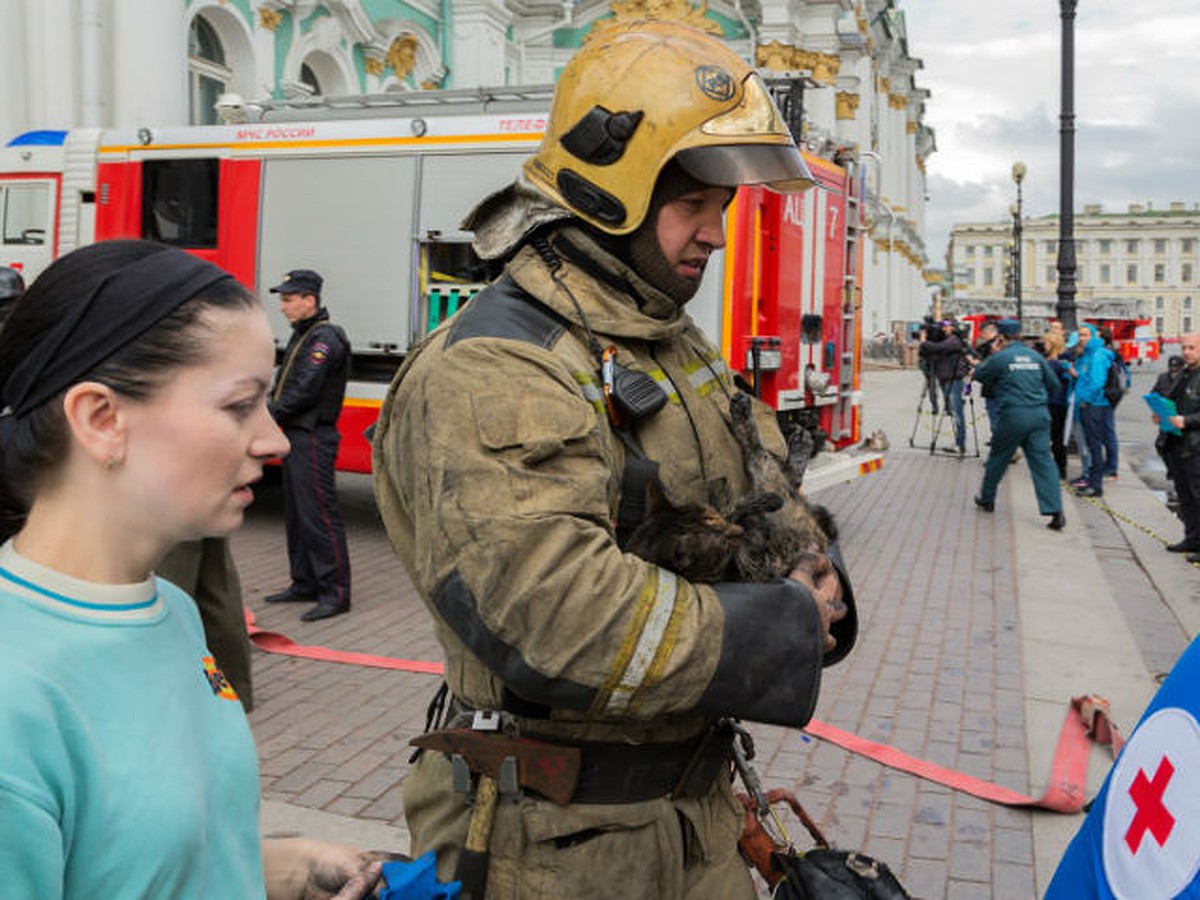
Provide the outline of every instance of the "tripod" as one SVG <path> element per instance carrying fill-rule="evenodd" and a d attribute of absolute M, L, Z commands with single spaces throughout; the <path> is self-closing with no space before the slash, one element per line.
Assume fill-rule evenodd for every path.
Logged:
<path fill-rule="evenodd" d="M 965 418 L 969 408 L 970 427 L 974 442 L 974 458 L 980 458 L 977 424 L 977 418 L 975 413 L 974 400 L 971 381 L 967 380 L 960 388 L 964 405 L 961 413 Z M 937 452 L 937 442 L 941 432 L 942 422 L 946 419 L 953 421 L 953 413 L 950 401 L 949 392 L 943 397 L 943 416 L 936 416 L 929 448 L 930 456 Z M 945 451 L 961 458 L 965 457 L 966 424 L 964 420 L 964 453 L 951 450 Z"/>
<path fill-rule="evenodd" d="M 909 440 L 909 447 L 916 447 L 916 434 L 925 415 L 925 403 L 928 398 L 930 406 L 930 416 L 936 421 L 938 414 L 936 393 L 931 393 L 930 380 L 926 375 L 922 374 L 923 383 L 920 391 L 911 434 Z M 930 421 L 929 426 L 930 433 L 933 434 L 934 423 Z M 929 449 L 936 445 L 931 440 Z M 927 449 L 923 444 L 920 449 Z M 936 392 L 936 386 L 932 390 Z"/>
<path fill-rule="evenodd" d="M 942 394 L 942 415 L 934 414 L 934 423 L 930 428 L 929 446 L 920 445 L 920 449 L 929 451 L 930 456 L 937 453 L 937 441 L 942 435 L 942 422 L 949 420 L 949 424 L 953 429 L 954 413 L 948 394 Z M 965 420 L 969 409 L 971 422 L 971 433 L 974 440 L 974 458 L 979 459 L 979 427 L 974 408 L 974 393 L 971 389 L 971 382 L 967 382 L 960 388 L 964 405 L 962 412 Z M 917 406 L 917 421 L 913 422 L 912 433 L 908 440 L 908 446 L 917 446 L 917 428 L 920 423 L 925 396 L 923 391 Z M 966 452 L 947 450 L 950 454 L 961 458 L 966 456 Z M 966 421 L 964 421 L 964 431 L 966 427 Z M 966 439 L 964 432 L 964 444 Z"/>

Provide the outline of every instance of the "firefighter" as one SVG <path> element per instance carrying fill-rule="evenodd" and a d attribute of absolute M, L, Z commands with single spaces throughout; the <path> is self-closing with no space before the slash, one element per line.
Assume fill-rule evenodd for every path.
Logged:
<path fill-rule="evenodd" d="M 822 668 L 849 652 L 857 627 L 849 582 L 834 543 L 813 574 L 758 584 L 694 584 L 623 551 L 617 539 L 634 523 L 652 472 L 675 500 L 727 508 L 750 484 L 728 417 L 734 382 L 719 353 L 685 312 L 711 254 L 724 245 L 723 211 L 740 183 L 768 183 L 787 191 L 812 184 L 806 167 L 758 76 L 722 43 L 678 23 L 643 22 L 596 36 L 571 59 L 559 80 L 544 140 L 518 182 L 484 200 L 465 221 L 482 258 L 504 262 L 504 273 L 410 355 L 388 391 L 374 442 L 375 495 L 390 538 L 434 618 L 446 662 L 446 726 L 493 725 L 554 746 L 580 748 L 583 764 L 569 804 L 561 807 L 528 790 L 497 806 L 486 849 L 488 898 L 752 898 L 756 892 L 736 847 L 744 816 L 731 791 L 723 716 L 800 728 L 812 715 Z M 405 812 L 415 854 L 437 850 L 440 878 L 453 876 L 473 818 L 463 794 L 454 792 L 454 761 L 442 752 L 424 751 L 404 785 Z M 771 409 L 755 401 L 756 420 L 773 453 L 786 451 Z"/>
<path fill-rule="evenodd" d="M 335 463 L 340 438 L 337 427 L 348 375 L 349 343 L 342 329 L 330 322 L 328 310 L 321 305 L 322 277 L 310 269 L 291 270 L 283 282 L 269 290 L 280 295 L 280 307 L 293 329 L 271 392 L 269 408 L 292 446 L 282 465 L 285 506 L 285 523 L 291 582 L 284 590 L 266 597 L 266 602 L 307 602 L 316 604 L 301 615 L 301 621 L 316 621 L 347 612 L 350 607 L 350 572 L 345 533 L 336 494 Z"/>

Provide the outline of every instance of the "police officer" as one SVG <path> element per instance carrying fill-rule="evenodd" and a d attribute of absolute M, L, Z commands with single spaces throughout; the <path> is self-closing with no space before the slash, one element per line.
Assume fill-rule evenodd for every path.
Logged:
<path fill-rule="evenodd" d="M 1181 338 L 1181 353 L 1184 364 L 1182 372 L 1170 387 L 1168 397 L 1174 401 L 1177 414 L 1171 418 L 1170 424 L 1179 430 L 1179 434 L 1163 433 L 1162 454 L 1175 487 L 1179 505 L 1179 513 L 1184 525 L 1184 536 L 1180 541 L 1167 545 L 1169 551 L 1187 553 L 1189 562 L 1200 562 L 1200 334 L 1188 333 Z"/>
<path fill-rule="evenodd" d="M 736 388 L 719 352 L 684 312 L 712 253 L 724 245 L 723 211 L 739 183 L 772 183 L 784 190 L 807 187 L 811 178 L 758 74 L 720 42 L 677 23 L 643 22 L 595 35 L 566 67 L 558 83 L 545 138 L 518 182 L 484 201 L 467 219 L 482 258 L 506 261 L 503 275 L 408 357 L 385 399 L 374 446 L 376 497 L 390 538 L 434 617 L 446 661 L 449 726 L 471 726 L 479 712 L 498 712 L 501 729 L 582 752 L 581 773 L 570 804 L 558 806 L 532 791 L 499 806 L 489 835 L 488 896 L 534 898 L 753 898 L 756 892 L 736 847 L 744 816 L 732 794 L 722 716 L 801 727 L 813 713 L 822 667 L 846 654 L 854 639 L 853 599 L 835 544 L 815 574 L 763 584 L 695 584 L 624 551 L 617 541 L 640 499 L 637 471 L 648 464 L 675 500 L 725 508 L 750 487 L 742 456 L 729 424 L 729 398 Z M 441 878 L 454 874 L 472 815 L 445 754 L 426 751 L 404 784 L 405 811 L 416 854 L 437 850 Z M 755 418 L 773 453 L 786 451 L 771 410 L 755 401 Z"/>
<path fill-rule="evenodd" d="M 335 462 L 340 439 L 336 424 L 343 402 L 349 363 L 349 344 L 343 330 L 330 322 L 328 311 L 321 305 L 322 277 L 313 270 L 298 269 L 288 272 L 284 281 L 269 290 L 280 295 L 280 308 L 294 329 L 278 370 L 268 406 L 292 445 L 282 464 L 285 505 L 285 519 L 291 583 L 285 590 L 265 597 L 266 602 L 305 602 L 316 603 L 300 617 L 304 621 L 316 621 L 346 612 L 350 609 L 350 572 L 345 535 L 335 488 Z"/>
<path fill-rule="evenodd" d="M 24 293 L 25 287 L 24 279 L 18 270 L 5 266 L 0 266 L 0 327 L 6 321 L 13 306 L 19 297 Z"/>
<path fill-rule="evenodd" d="M 1018 447 L 1023 448 L 1031 473 L 1040 514 L 1050 517 L 1047 527 L 1060 531 L 1065 525 L 1060 487 L 1050 445 L 1050 416 L 1047 404 L 1049 394 L 1058 388 L 1058 378 L 1040 354 L 1020 342 L 1020 322 L 1010 319 L 999 322 L 992 354 L 975 368 L 974 377 L 986 388 L 991 388 L 997 407 L 997 427 L 992 439 L 980 493 L 974 498 L 975 505 L 986 512 L 993 512 L 997 487 Z"/>

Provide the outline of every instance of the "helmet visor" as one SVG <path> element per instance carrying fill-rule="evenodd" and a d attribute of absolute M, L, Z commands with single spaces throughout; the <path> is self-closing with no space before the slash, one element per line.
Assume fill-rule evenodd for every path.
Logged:
<path fill-rule="evenodd" d="M 814 179 L 801 154 L 792 144 L 732 144 L 689 148 L 679 151 L 675 158 L 686 172 L 701 181 L 715 186 L 734 187 L 745 184 L 764 184 L 775 191 L 790 192 L 805 190 L 813 185 Z"/>

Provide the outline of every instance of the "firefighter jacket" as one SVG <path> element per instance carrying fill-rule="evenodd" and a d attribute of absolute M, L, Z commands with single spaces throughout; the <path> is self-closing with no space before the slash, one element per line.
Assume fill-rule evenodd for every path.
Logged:
<path fill-rule="evenodd" d="M 451 692 L 473 708 L 539 707 L 538 735 L 627 742 L 676 740 L 696 734 L 716 715 L 802 727 L 812 714 L 819 687 L 823 636 L 819 614 L 807 591 L 797 583 L 696 585 L 620 549 L 614 532 L 627 449 L 606 415 L 600 366 L 585 334 L 616 350 L 619 364 L 651 375 L 668 397 L 665 407 L 632 429 L 633 438 L 677 502 L 702 502 L 723 509 L 749 488 L 740 449 L 730 428 L 728 397 L 735 387 L 719 353 L 678 306 L 604 251 L 579 227 L 555 230 L 541 253 L 525 243 L 509 262 L 503 276 L 412 351 L 388 390 L 374 442 L 375 496 L 390 539 L 434 617 Z M 755 403 L 760 430 L 772 451 L 784 455 L 784 444 L 769 407 Z"/>
<path fill-rule="evenodd" d="M 293 332 L 282 358 L 268 404 L 272 416 L 280 427 L 311 430 L 319 426 L 335 426 L 341 410 L 348 376 L 350 356 L 349 343 L 343 330 L 330 322 L 328 310 L 321 308 L 314 316 L 293 324 Z"/>

